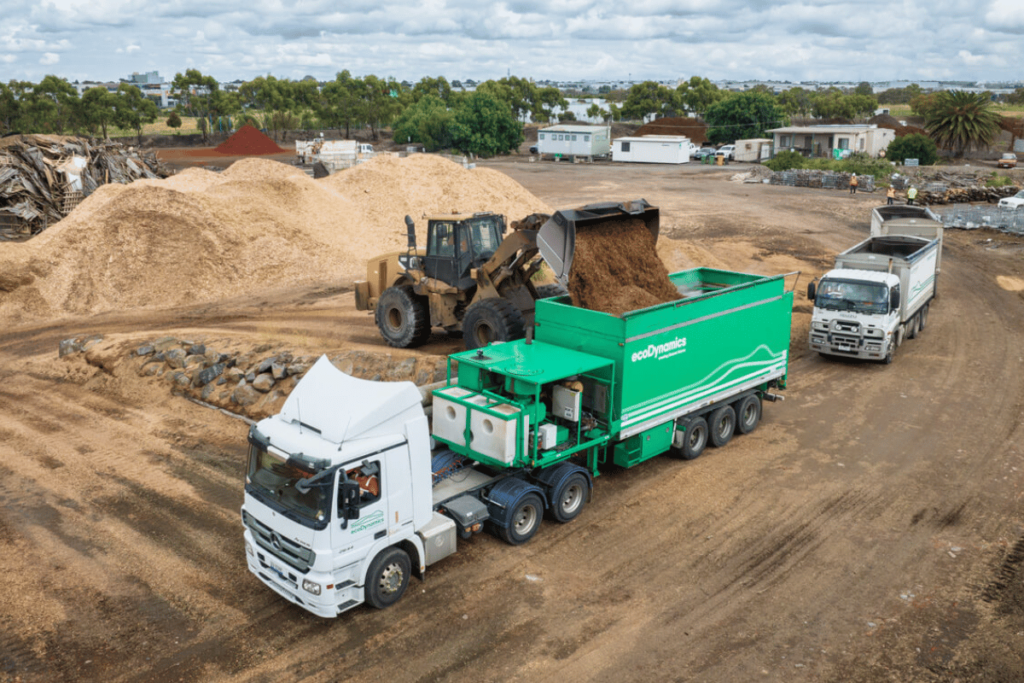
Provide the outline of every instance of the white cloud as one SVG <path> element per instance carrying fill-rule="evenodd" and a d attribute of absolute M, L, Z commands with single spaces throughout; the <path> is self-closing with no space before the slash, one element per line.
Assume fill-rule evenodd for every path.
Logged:
<path fill-rule="evenodd" d="M 17 59 L 16 55 L 10 54 L 0 55 L 0 62 L 8 64 L 14 63 Z"/>
<path fill-rule="evenodd" d="M 44 65 L 51 65 L 56 64 L 60 62 L 60 55 L 50 52 L 48 52 L 43 54 L 39 61 L 39 64 Z"/>

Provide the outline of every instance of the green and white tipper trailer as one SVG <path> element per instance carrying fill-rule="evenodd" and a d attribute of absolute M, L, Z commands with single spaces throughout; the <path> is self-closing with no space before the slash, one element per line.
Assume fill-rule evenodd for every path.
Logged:
<path fill-rule="evenodd" d="M 736 432 L 746 433 L 758 427 L 763 400 L 775 401 L 786 384 L 793 294 L 785 289 L 784 276 L 766 277 L 700 267 L 669 276 L 688 298 L 617 316 L 573 307 L 567 297 L 538 301 L 533 337 L 452 355 L 447 382 L 432 394 L 432 425 L 414 384 L 372 382 L 346 376 L 323 356 L 299 383 L 278 414 L 257 423 L 249 433 L 250 452 L 242 514 L 248 568 L 264 583 L 286 599 L 320 616 L 333 617 L 364 602 L 383 609 L 400 599 L 413 573 L 422 577 L 426 567 L 456 552 L 458 542 L 486 528 L 513 545 L 525 543 L 536 533 L 545 514 L 555 523 L 571 522 L 590 500 L 594 477 L 609 466 L 630 467 L 666 452 L 688 460 L 699 456 L 706 445 L 724 446 Z"/>
<path fill-rule="evenodd" d="M 875 360 L 891 363 L 895 352 L 905 339 L 913 339 L 926 327 L 931 303 L 937 295 L 937 279 L 940 272 L 943 225 L 931 211 L 924 207 L 902 206 L 883 206 L 873 210 L 872 237 L 837 255 L 834 269 L 808 284 L 807 295 L 814 303 L 809 339 L 810 348 L 824 355 Z"/>

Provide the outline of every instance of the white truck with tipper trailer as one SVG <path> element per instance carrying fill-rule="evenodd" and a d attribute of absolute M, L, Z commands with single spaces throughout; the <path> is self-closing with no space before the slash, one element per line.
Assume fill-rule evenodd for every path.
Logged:
<path fill-rule="evenodd" d="M 824 355 L 875 360 L 891 363 L 895 352 L 905 339 L 914 339 L 927 324 L 930 306 L 936 295 L 941 262 L 942 223 L 925 207 L 886 206 L 877 208 L 873 213 L 871 237 L 838 255 L 833 269 L 808 285 L 807 295 L 814 303 L 809 340 L 811 349 Z"/>

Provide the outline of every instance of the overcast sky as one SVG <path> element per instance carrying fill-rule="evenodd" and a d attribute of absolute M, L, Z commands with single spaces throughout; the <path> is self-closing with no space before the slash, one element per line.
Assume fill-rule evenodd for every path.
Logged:
<path fill-rule="evenodd" d="M 279 78 L 331 79 L 338 70 L 415 81 L 424 76 L 484 80 L 510 74 L 542 80 L 673 79 L 695 75 L 718 79 L 833 80 L 872 81 L 899 79 L 1002 81 L 1024 79 L 1024 0 L 790 0 L 616 0 L 390 0 L 296 0 L 2 0 L 0 27 L 0 80 L 38 80 L 50 73 L 72 80 L 115 80 L 133 73 L 157 70 L 166 80 L 190 67 L 225 81 L 271 74 Z"/>

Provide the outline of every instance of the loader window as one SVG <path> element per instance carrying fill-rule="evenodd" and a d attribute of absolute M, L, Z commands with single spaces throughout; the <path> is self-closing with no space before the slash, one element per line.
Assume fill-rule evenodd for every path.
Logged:
<path fill-rule="evenodd" d="M 478 264 L 484 262 L 492 256 L 500 244 L 500 233 L 496 220 L 492 218 L 483 218 L 472 221 L 469 226 L 473 255 L 473 262 Z"/>
<path fill-rule="evenodd" d="M 445 256 L 453 256 L 455 253 L 455 233 L 453 224 L 449 223 L 434 223 L 430 238 L 430 242 L 428 245 L 428 255 Z"/>

